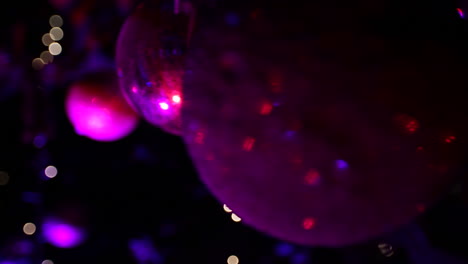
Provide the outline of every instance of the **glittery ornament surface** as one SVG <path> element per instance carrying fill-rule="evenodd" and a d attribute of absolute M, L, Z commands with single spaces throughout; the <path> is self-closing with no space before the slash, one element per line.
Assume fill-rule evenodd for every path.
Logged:
<path fill-rule="evenodd" d="M 459 160 L 458 137 L 454 124 L 462 117 L 456 110 L 461 80 L 460 70 L 448 51 L 415 28 L 401 35 L 391 35 L 392 28 L 375 30 L 375 24 L 358 21 L 343 9 L 332 10 L 312 4 L 303 10 L 284 11 L 272 2 L 270 9 L 252 4 L 241 7 L 237 5 L 213 10 L 201 10 L 201 20 L 191 45 L 184 91 L 183 136 L 202 179 L 221 203 L 225 204 L 248 225 L 277 238 L 305 245 L 336 246 L 361 242 L 393 230 L 410 221 L 434 201 L 450 182 Z M 359 9 L 365 15 L 369 10 Z"/>
<path fill-rule="evenodd" d="M 184 99 L 181 93 L 182 87 L 182 80 L 184 73 L 184 61 L 188 36 L 187 29 L 188 19 L 185 14 L 174 15 L 173 3 L 169 1 L 150 1 L 139 5 L 132 15 L 128 18 L 121 30 L 117 45 L 116 60 L 121 89 L 129 102 L 148 122 L 159 127 L 168 132 L 176 134 L 180 134 L 180 109 Z"/>

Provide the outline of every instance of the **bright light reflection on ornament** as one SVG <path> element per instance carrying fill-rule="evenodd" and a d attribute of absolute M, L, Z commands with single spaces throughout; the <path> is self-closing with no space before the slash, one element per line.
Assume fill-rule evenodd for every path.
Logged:
<path fill-rule="evenodd" d="M 235 214 L 233 212 L 231 215 L 231 219 L 235 222 L 240 222 L 241 220 L 241 218 Z"/>
<path fill-rule="evenodd" d="M 42 227 L 43 229 L 43 235 L 47 242 L 57 247 L 62 248 L 69 248 L 76 247 L 84 241 L 85 237 L 83 230 L 79 228 L 64 222 L 57 220 L 48 219 L 50 220 L 45 221 Z"/>
<path fill-rule="evenodd" d="M 224 211 L 228 213 L 231 213 L 232 211 L 225 203 L 223 206 Z"/>
<path fill-rule="evenodd" d="M 180 103 L 181 101 L 181 97 L 179 95 L 175 95 L 172 97 L 172 101 L 175 103 Z"/>
<path fill-rule="evenodd" d="M 162 110 L 168 110 L 169 109 L 169 105 L 165 102 L 161 102 L 160 101 L 159 106 Z"/>

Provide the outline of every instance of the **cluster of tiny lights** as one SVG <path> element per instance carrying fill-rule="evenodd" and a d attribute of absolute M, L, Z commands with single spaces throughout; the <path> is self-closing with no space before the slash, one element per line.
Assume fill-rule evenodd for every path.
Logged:
<path fill-rule="evenodd" d="M 239 262 L 239 258 L 237 256 L 233 255 L 232 255 L 228 257 L 227 262 L 229 264 L 238 264 Z"/>
<path fill-rule="evenodd" d="M 46 177 L 50 178 L 54 178 L 57 175 L 58 171 L 56 167 L 54 166 L 49 166 L 45 168 L 44 172 Z"/>
<path fill-rule="evenodd" d="M 58 15 L 54 15 L 49 18 L 49 23 L 51 27 L 49 33 L 45 33 L 42 37 L 42 42 L 44 46 L 48 47 L 48 50 L 42 52 L 38 58 L 34 58 L 32 62 L 32 67 L 36 70 L 40 70 L 46 65 L 53 62 L 53 57 L 59 55 L 62 51 L 62 46 L 56 41 L 60 41 L 63 37 L 64 33 L 61 27 L 63 24 L 63 19 Z"/>
<path fill-rule="evenodd" d="M 26 223 L 23 227 L 23 232 L 27 235 L 33 235 L 36 231 L 36 225 L 32 223 Z"/>

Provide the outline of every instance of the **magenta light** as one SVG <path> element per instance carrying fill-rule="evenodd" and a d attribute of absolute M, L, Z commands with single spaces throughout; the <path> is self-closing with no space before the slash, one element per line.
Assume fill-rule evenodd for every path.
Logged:
<path fill-rule="evenodd" d="M 464 18 L 464 13 L 462 9 L 461 8 L 457 8 L 457 10 L 461 18 Z"/>
<path fill-rule="evenodd" d="M 71 87 L 66 102 L 66 112 L 77 134 L 98 141 L 116 141 L 130 134 L 136 128 L 138 121 L 138 116 L 126 103 L 120 96 L 107 92 L 105 87 L 93 86 L 89 87 L 79 84 Z M 99 90 L 102 88 L 104 91 Z"/>
<path fill-rule="evenodd" d="M 83 230 L 67 223 L 56 220 L 48 220 L 42 225 L 43 231 L 43 235 L 47 242 L 57 247 L 62 248 L 69 248 L 76 247 L 84 241 L 85 237 Z"/>

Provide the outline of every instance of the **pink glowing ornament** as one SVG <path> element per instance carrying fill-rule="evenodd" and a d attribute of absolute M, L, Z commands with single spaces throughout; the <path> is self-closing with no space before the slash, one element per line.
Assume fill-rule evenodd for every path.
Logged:
<path fill-rule="evenodd" d="M 86 235 L 84 229 L 62 220 L 58 219 L 50 218 L 45 221 L 42 226 L 43 234 L 44 237 L 47 242 L 59 248 L 72 248 L 78 246 L 83 243 L 86 238 Z"/>
<path fill-rule="evenodd" d="M 117 43 L 116 62 L 120 79 L 120 86 L 126 98 L 133 108 L 139 113 L 150 123 L 161 128 L 167 132 L 175 134 L 180 134 L 181 125 L 180 110 L 184 100 L 182 93 L 182 81 L 184 73 L 184 61 L 189 37 L 190 17 L 185 14 L 191 13 L 191 5 L 181 2 L 177 5 L 171 1 L 150 1 L 138 6 L 122 27 Z"/>
<path fill-rule="evenodd" d="M 122 139 L 132 133 L 138 124 L 139 119 L 137 115 L 126 102 L 119 91 L 117 81 L 114 73 L 103 72 L 91 74 L 73 84 L 70 88 L 67 95 L 65 105 L 67 115 L 77 134 L 98 141 L 114 141 Z"/>
<path fill-rule="evenodd" d="M 386 19 L 382 10 L 362 7 L 350 12 L 336 4 L 325 1 L 309 1 L 299 8 L 284 8 L 284 1 L 248 1 L 244 3 L 226 0 L 225 4 L 237 2 L 226 9 L 221 2 L 216 9 L 204 9 L 191 45 L 187 66 L 191 71 L 185 75 L 183 118 L 183 136 L 200 176 L 211 192 L 249 226 L 277 238 L 304 245 L 338 246 L 362 242 L 393 230 L 413 219 L 446 189 L 461 160 L 459 138 L 464 134 L 460 120 L 466 120 L 457 107 L 463 105 L 463 71 L 456 63 L 455 54 L 443 47 L 445 38 L 424 39 L 447 33 L 432 31 L 426 35 L 418 33 L 424 28 L 416 18 L 414 29 L 402 23 L 402 29 L 369 27 Z M 399 25 L 393 16 L 386 25 Z M 413 16 L 418 13 L 410 10 L 406 14 Z M 441 22 L 434 18 L 431 23 Z"/>

